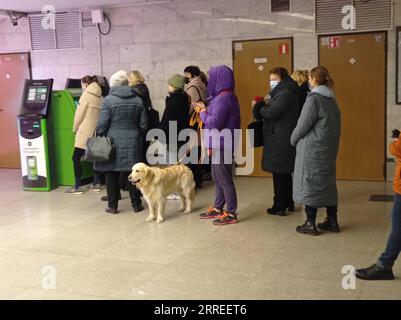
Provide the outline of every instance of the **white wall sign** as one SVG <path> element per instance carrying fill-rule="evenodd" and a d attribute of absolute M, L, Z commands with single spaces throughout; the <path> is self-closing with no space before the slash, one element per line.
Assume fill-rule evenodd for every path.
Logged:
<path fill-rule="evenodd" d="M 328 37 L 323 37 L 325 38 L 321 38 L 321 45 L 324 46 L 329 46 L 330 42 L 330 38 Z"/>
<path fill-rule="evenodd" d="M 235 51 L 243 51 L 243 44 L 241 43 L 235 43 Z"/>
<path fill-rule="evenodd" d="M 268 62 L 267 56 L 266 58 L 255 58 L 254 61 L 255 64 L 263 64 Z"/>

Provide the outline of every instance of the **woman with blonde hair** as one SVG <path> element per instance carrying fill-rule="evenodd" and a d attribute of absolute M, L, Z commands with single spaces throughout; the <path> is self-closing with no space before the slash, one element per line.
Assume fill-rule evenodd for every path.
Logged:
<path fill-rule="evenodd" d="M 153 128 L 158 128 L 159 122 L 159 115 L 157 111 L 153 109 L 153 106 L 150 94 L 149 89 L 145 82 L 145 78 L 141 72 L 137 70 L 132 70 L 128 75 L 128 84 L 142 100 L 146 111 L 147 111 L 149 120 L 149 125 L 148 130 L 155 129 Z M 148 148 L 150 144 L 146 139 L 146 132 L 144 136 L 144 150 L 143 160 L 146 164 L 147 162 L 146 156 Z"/>
<path fill-rule="evenodd" d="M 299 87 L 299 97 L 298 101 L 299 105 L 299 115 L 301 114 L 303 106 L 305 103 L 307 96 L 310 91 L 309 85 L 308 81 L 309 71 L 301 70 L 295 70 L 291 76 L 294 81 L 296 81 Z"/>
<path fill-rule="evenodd" d="M 129 73 L 128 78 L 128 85 L 133 88 L 136 93 L 141 97 L 144 103 L 145 109 L 149 111 L 152 107 L 152 103 L 148 87 L 145 82 L 145 78 L 144 77 L 140 71 L 134 70 Z"/>

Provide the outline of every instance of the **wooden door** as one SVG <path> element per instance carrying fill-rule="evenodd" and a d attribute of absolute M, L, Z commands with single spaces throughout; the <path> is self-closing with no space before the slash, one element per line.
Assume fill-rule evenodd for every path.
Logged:
<path fill-rule="evenodd" d="M 342 114 L 342 133 L 337 165 L 337 178 L 348 180 L 385 181 L 386 140 L 385 126 L 386 109 L 385 105 L 386 101 L 385 95 L 386 85 L 386 49 L 387 33 L 383 32 L 319 37 L 319 58 L 320 64 L 328 68 L 335 82 L 336 95 Z"/>
<path fill-rule="evenodd" d="M 1 139 L 0 150 L 0 168 L 20 168 L 19 144 L 18 140 L 17 115 L 19 114 L 23 91 L 24 87 L 25 79 L 30 79 L 30 74 L 29 53 L 16 53 L 14 54 L 0 54 L 0 135 Z"/>
<path fill-rule="evenodd" d="M 252 119 L 252 108 L 251 103 L 255 96 L 265 96 L 270 92 L 269 71 L 275 67 L 285 67 L 291 74 L 293 67 L 293 38 L 286 38 L 284 39 L 276 39 L 233 42 L 234 71 L 236 84 L 236 93 L 239 100 L 241 111 L 241 126 L 243 130 L 243 150 L 245 150 L 245 130 Z M 255 149 L 255 159 L 253 176 L 257 176 L 261 177 L 270 176 L 261 168 L 262 156 L 262 147 Z"/>

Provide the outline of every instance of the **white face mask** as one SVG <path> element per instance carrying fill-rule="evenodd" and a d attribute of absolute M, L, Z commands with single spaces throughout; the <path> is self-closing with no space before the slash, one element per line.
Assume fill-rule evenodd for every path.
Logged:
<path fill-rule="evenodd" d="M 275 80 L 270 80 L 270 85 L 272 91 L 279 83 L 279 81 Z"/>

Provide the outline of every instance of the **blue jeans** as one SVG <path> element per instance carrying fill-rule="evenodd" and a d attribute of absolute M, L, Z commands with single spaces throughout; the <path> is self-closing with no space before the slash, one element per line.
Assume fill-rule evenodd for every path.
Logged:
<path fill-rule="evenodd" d="M 396 193 L 394 201 L 392 215 L 392 228 L 387 244 L 385 251 L 379 259 L 377 263 L 378 265 L 387 269 L 392 269 L 393 266 L 397 258 L 401 251 L 401 195 L 397 194 Z"/>

